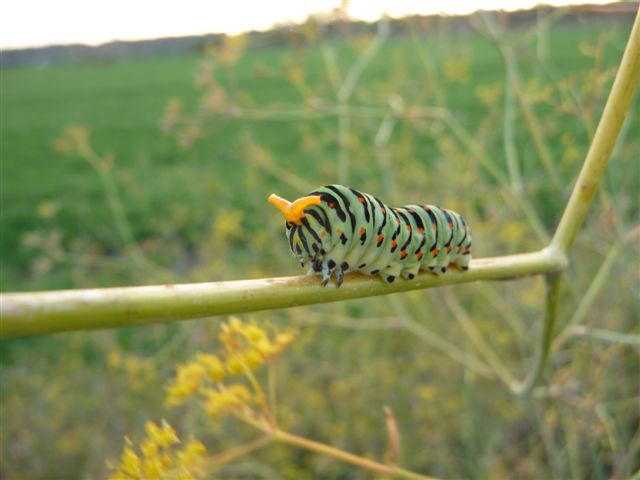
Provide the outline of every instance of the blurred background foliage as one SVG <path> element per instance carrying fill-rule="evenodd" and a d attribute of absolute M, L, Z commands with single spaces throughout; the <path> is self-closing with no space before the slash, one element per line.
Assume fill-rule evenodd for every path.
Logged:
<path fill-rule="evenodd" d="M 341 181 L 377 195 L 390 204 L 434 202 L 462 212 L 474 230 L 474 257 L 505 255 L 541 248 L 558 221 L 593 134 L 629 32 L 631 18 L 599 16 L 585 21 L 564 11 L 546 11 L 533 22 L 511 26 L 508 16 L 472 16 L 466 22 L 418 17 L 351 30 L 341 19 L 310 19 L 302 26 L 277 30 L 278 44 L 261 46 L 243 36 L 227 37 L 194 55 L 3 69 L 1 291 L 11 291 L 225 280 L 298 274 L 297 265 L 288 253 L 280 214 L 265 202 L 271 192 L 293 199 L 317 186 Z M 379 460 L 387 447 L 383 406 L 395 413 L 402 440 L 401 464 L 413 470 L 450 478 L 626 478 L 636 468 L 640 445 L 638 354 L 639 244 L 625 236 L 638 223 L 639 143 L 637 99 L 589 217 L 575 244 L 562 292 L 560 332 L 545 381 L 529 398 L 513 397 L 474 340 L 480 335 L 495 354 L 496 365 L 521 379 L 531 362 L 544 302 L 541 278 L 450 287 L 391 296 L 256 314 L 246 318 L 297 329 L 296 341 L 278 362 L 279 416 L 283 429 Z M 163 398 L 175 364 L 214 348 L 219 319 L 12 340 L 2 343 L 2 478 L 103 478 L 109 473 L 104 460 L 119 458 L 124 434 L 139 441 L 146 421 L 166 418 L 182 437 L 197 436 L 211 454 L 250 440 L 256 433 L 232 420 L 208 420 L 196 405 L 167 410 Z M 370 474 L 329 458 L 274 444 L 219 468 L 213 476 L 237 478 L 370 478 Z"/>

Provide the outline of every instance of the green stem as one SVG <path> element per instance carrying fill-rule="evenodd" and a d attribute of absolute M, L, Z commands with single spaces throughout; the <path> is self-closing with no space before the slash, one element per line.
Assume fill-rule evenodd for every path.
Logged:
<path fill-rule="evenodd" d="M 557 337 L 554 343 L 554 349 L 559 350 L 573 334 L 574 328 L 583 322 L 587 315 L 593 303 L 602 289 L 606 284 L 614 263 L 622 249 L 622 242 L 617 242 L 610 250 L 595 276 L 593 278 L 588 288 L 571 317 Z"/>
<path fill-rule="evenodd" d="M 518 160 L 515 138 L 515 131 L 514 127 L 516 116 L 513 94 L 513 90 L 511 78 L 513 74 L 510 65 L 506 65 L 506 72 L 505 90 L 504 109 L 503 132 L 503 146 L 512 190 L 515 195 L 522 195 L 523 185 Z"/>
<path fill-rule="evenodd" d="M 524 195 L 515 194 L 510 187 L 509 179 L 496 164 L 486 153 L 477 142 L 460 124 L 452 115 L 447 115 L 443 117 L 443 121 L 457 138 L 479 162 L 489 175 L 504 188 L 514 203 L 518 204 L 531 225 L 540 242 L 544 244 L 548 243 L 549 236 L 542 222 L 534 209 Z"/>
<path fill-rule="evenodd" d="M 549 358 L 553 338 L 553 334 L 557 320 L 557 315 L 561 282 L 561 273 L 553 273 L 546 276 L 547 287 L 546 298 L 546 310 L 540 338 L 540 342 L 533 365 L 524 381 L 520 384 L 514 385 L 511 389 L 513 393 L 520 396 L 524 396 L 529 394 L 543 373 Z"/>
<path fill-rule="evenodd" d="M 337 289 L 333 283 L 323 288 L 318 276 L 309 276 L 188 284 L 174 284 L 150 286 L 0 294 L 0 338 L 79 330 L 111 328 L 214 316 L 332 302 L 427 288 L 485 280 L 511 279 L 515 277 L 559 271 L 566 267 L 566 257 L 555 250 L 545 249 L 537 252 L 508 256 L 473 260 L 469 270 L 463 273 L 452 270 L 442 277 L 423 272 L 412 280 L 400 280 L 392 284 L 384 284 L 379 278 L 358 274 L 348 274 L 342 287 Z"/>
<path fill-rule="evenodd" d="M 618 137 L 640 81 L 640 13 L 637 13 L 623 57 L 602 115 L 579 176 L 577 180 L 568 203 L 552 241 L 551 245 L 566 253 L 573 243 L 577 234 L 587 215 L 594 196 L 616 143 Z"/>
<path fill-rule="evenodd" d="M 493 376 L 491 368 L 475 356 L 468 353 L 440 337 L 414 320 L 415 315 L 406 307 L 407 303 L 398 298 L 390 297 L 390 303 L 397 314 L 403 327 L 425 342 L 432 348 L 439 351 L 453 360 L 457 361 L 466 366 L 469 370 L 473 371 L 479 375 L 489 378 Z"/>
<path fill-rule="evenodd" d="M 622 344 L 638 347 L 640 347 L 640 335 L 601 329 L 593 329 L 582 326 L 571 328 L 570 334 L 581 337 L 589 337 L 589 338 L 606 342 Z"/>
<path fill-rule="evenodd" d="M 521 81 L 517 62 L 512 49 L 508 47 L 501 37 L 496 26 L 486 13 L 479 15 L 488 39 L 496 48 L 502 57 L 508 77 L 508 81 L 507 86 L 511 88 L 517 100 L 525 120 L 525 124 L 538 155 L 541 160 L 544 167 L 552 181 L 554 187 L 558 192 L 562 192 L 562 186 L 560 178 L 545 140 L 543 132 L 530 100 L 526 93 Z"/>
<path fill-rule="evenodd" d="M 472 320 L 460 303 L 450 290 L 446 290 L 444 297 L 445 301 L 464 332 L 468 337 L 470 341 L 486 362 L 492 369 L 500 380 L 511 389 L 517 382 L 506 366 L 486 341 L 480 332 L 475 326 Z"/>

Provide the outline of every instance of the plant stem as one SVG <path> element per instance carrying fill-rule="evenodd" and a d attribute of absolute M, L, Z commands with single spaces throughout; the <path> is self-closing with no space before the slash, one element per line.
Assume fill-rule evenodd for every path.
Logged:
<path fill-rule="evenodd" d="M 546 307 L 545 316 L 540 337 L 540 342 L 533 365 L 524 381 L 522 383 L 512 386 L 511 390 L 515 395 L 524 396 L 529 394 L 543 373 L 547 363 L 551 349 L 553 334 L 557 320 L 557 315 L 561 282 L 561 273 L 553 273 L 546 276 L 547 289 L 546 294 Z"/>
<path fill-rule="evenodd" d="M 522 195 L 523 187 L 520 171 L 516 146 L 515 145 L 515 132 L 514 127 L 516 116 L 516 112 L 514 103 L 512 82 L 511 77 L 513 73 L 511 70 L 511 66 L 507 64 L 506 69 L 505 93 L 504 104 L 503 135 L 503 146 L 512 190 L 515 195 Z"/>
<path fill-rule="evenodd" d="M 451 269 L 446 275 L 436 276 L 429 273 L 421 273 L 412 280 L 399 280 L 391 284 L 382 283 L 379 278 L 356 273 L 348 274 L 342 287 L 338 288 L 332 283 L 323 288 L 318 276 L 308 276 L 187 284 L 173 284 L 149 286 L 0 294 L 0 338 L 79 330 L 111 328 L 214 316 L 332 302 L 482 280 L 507 279 L 562 270 L 566 265 L 566 258 L 557 250 L 546 249 L 536 252 L 500 257 L 472 260 L 469 271 L 462 273 Z"/>
<path fill-rule="evenodd" d="M 470 341 L 486 362 L 492 369 L 500 380 L 511 389 L 517 382 L 504 363 L 486 341 L 458 300 L 450 290 L 445 290 L 444 300 Z"/>
<path fill-rule="evenodd" d="M 339 149 L 338 170 L 338 179 L 340 183 L 344 184 L 348 183 L 349 173 L 349 154 L 350 116 L 349 101 L 353 91 L 364 71 L 379 51 L 389 35 L 389 25 L 387 20 L 384 19 L 379 22 L 376 36 L 369 46 L 349 69 L 337 93 L 338 131 L 338 145 Z"/>
<path fill-rule="evenodd" d="M 275 430 L 272 435 L 276 441 L 296 446 L 319 453 L 337 458 L 346 462 L 377 473 L 383 475 L 397 478 L 401 478 L 417 480 L 437 480 L 433 477 L 426 476 L 398 467 L 384 464 L 371 460 L 367 458 L 352 454 L 331 446 L 302 437 L 280 430 Z"/>
<path fill-rule="evenodd" d="M 478 143 L 460 124 L 452 115 L 446 115 L 442 119 L 454 135 L 476 158 L 489 175 L 504 188 L 514 202 L 519 205 L 541 243 L 546 244 L 549 240 L 549 236 L 542 222 L 534 209 L 525 196 L 514 193 L 510 187 L 509 179 L 486 153 Z"/>
<path fill-rule="evenodd" d="M 552 241 L 551 245 L 566 253 L 573 243 L 576 236 L 589 211 L 590 206 L 613 150 L 640 81 L 640 11 L 636 16 L 624 54 L 610 93 L 580 174 L 577 180 L 568 203 Z"/>
<path fill-rule="evenodd" d="M 561 193 L 562 188 L 560 177 L 558 173 L 545 140 L 543 132 L 530 100 L 527 95 L 521 81 L 518 69 L 518 65 L 513 52 L 500 37 L 496 27 L 487 14 L 481 14 L 480 18 L 487 32 L 487 36 L 502 56 L 508 78 L 509 84 L 518 102 L 535 149 L 556 190 Z"/>
<path fill-rule="evenodd" d="M 617 241 L 611 248 L 583 296 L 579 303 L 575 309 L 573 314 L 555 340 L 553 346 L 555 350 L 561 348 L 568 339 L 573 336 L 575 327 L 582 323 L 586 317 L 589 311 L 591 306 L 602 289 L 606 284 L 614 263 L 622 249 L 624 241 Z M 636 230 L 640 230 L 639 226 Z"/>
<path fill-rule="evenodd" d="M 266 435 L 255 440 L 239 446 L 232 448 L 210 457 L 205 460 L 206 466 L 212 468 L 228 463 L 251 452 L 264 447 L 273 442 L 271 435 Z"/>
<path fill-rule="evenodd" d="M 400 320 L 401 325 L 407 330 L 425 342 L 432 348 L 439 351 L 453 360 L 457 361 L 464 365 L 470 370 L 484 377 L 489 378 L 493 377 L 493 372 L 490 367 L 474 355 L 470 354 L 445 340 L 414 320 L 417 316 L 416 312 L 421 312 L 423 308 L 422 302 L 419 308 L 412 311 L 407 308 L 412 302 L 411 297 L 405 300 L 395 297 L 390 297 L 390 303 Z"/>

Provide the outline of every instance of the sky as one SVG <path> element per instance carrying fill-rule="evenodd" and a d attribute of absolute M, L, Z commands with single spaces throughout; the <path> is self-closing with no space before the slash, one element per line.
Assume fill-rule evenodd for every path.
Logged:
<path fill-rule="evenodd" d="M 172 1 L 140 0 L 5 0 L 0 19 L 0 48 L 21 48 L 57 44 L 80 43 L 96 45 L 114 40 L 132 40 L 214 33 L 235 34 L 250 30 L 265 30 L 278 23 L 302 22 L 312 13 L 327 12 L 340 5 L 340 0 L 176 0 Z M 394 17 L 415 13 L 426 14 L 440 13 L 451 14 L 469 13 L 480 8 L 487 10 L 530 8 L 541 2 L 534 0 L 350 0 L 348 4 L 348 13 L 351 18 L 373 21 L 385 13 Z M 544 0 L 545 4 L 561 5 L 581 3 L 609 3 L 610 0 Z"/>

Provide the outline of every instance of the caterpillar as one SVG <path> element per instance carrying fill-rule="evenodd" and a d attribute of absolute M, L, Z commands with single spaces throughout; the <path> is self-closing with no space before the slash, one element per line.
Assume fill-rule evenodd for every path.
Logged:
<path fill-rule="evenodd" d="M 342 286 L 345 271 L 357 271 L 370 275 L 380 275 L 385 282 L 391 283 L 399 276 L 412 280 L 420 270 L 428 270 L 438 275 L 446 273 L 448 265 L 453 265 L 463 271 L 467 271 L 471 257 L 471 231 L 460 214 L 434 205 L 409 205 L 395 208 L 387 206 L 374 196 L 343 185 L 327 185 L 311 192 L 307 195 L 291 202 L 273 194 L 267 199 L 285 216 L 286 234 L 291 252 L 297 257 L 301 266 L 310 265 L 309 274 L 321 273 L 323 287 L 334 276 L 338 287 Z"/>

